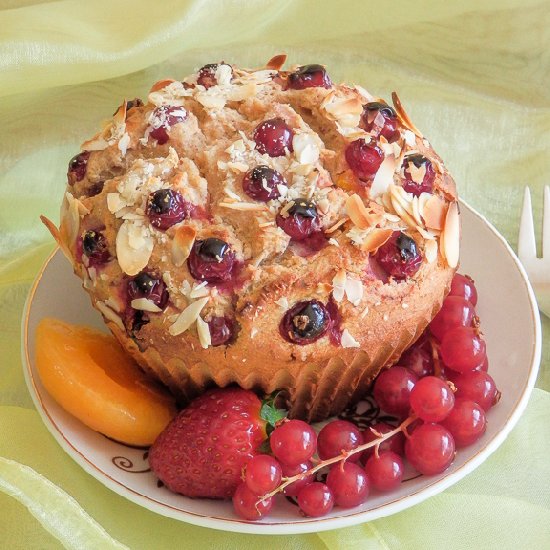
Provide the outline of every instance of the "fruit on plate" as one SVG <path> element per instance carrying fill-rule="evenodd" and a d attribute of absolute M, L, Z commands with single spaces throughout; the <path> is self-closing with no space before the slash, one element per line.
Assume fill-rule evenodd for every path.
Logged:
<path fill-rule="evenodd" d="M 282 417 L 272 405 L 272 399 L 263 403 L 253 392 L 234 387 L 211 390 L 196 399 L 177 416 L 155 442 L 150 451 L 149 458 L 151 469 L 165 485 L 173 491 L 191 497 L 232 498 L 241 480 L 242 471 L 247 462 L 260 453 L 260 447 L 267 437 L 268 426 Z M 244 507 L 247 501 L 246 491 L 238 497 Z"/>
<path fill-rule="evenodd" d="M 113 439 L 130 445 L 149 446 L 167 425 L 176 412 L 175 400 L 167 391 L 146 375 L 122 349 L 113 337 L 86 327 L 77 326 L 50 318 L 45 318 L 39 323 L 36 334 L 36 364 L 43 385 L 60 406 L 91 428 Z"/>

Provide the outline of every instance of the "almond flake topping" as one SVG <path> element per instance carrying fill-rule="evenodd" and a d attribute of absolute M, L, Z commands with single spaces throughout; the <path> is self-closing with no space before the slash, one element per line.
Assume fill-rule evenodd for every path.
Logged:
<path fill-rule="evenodd" d="M 345 293 L 347 298 L 354 306 L 358 306 L 362 299 L 364 290 L 363 283 L 358 279 L 348 277 L 345 284 Z"/>
<path fill-rule="evenodd" d="M 430 229 L 440 230 L 443 229 L 445 222 L 445 218 L 447 214 L 447 203 L 436 195 L 432 195 L 424 204 L 423 215 L 426 227 Z"/>
<path fill-rule="evenodd" d="M 341 336 L 341 344 L 343 348 L 358 348 L 359 346 L 359 342 L 349 333 L 348 329 L 344 329 Z"/>
<path fill-rule="evenodd" d="M 287 298 L 286 297 L 282 297 L 273 303 L 279 305 L 282 309 L 287 310 L 289 307 L 289 303 Z"/>
<path fill-rule="evenodd" d="M 123 272 L 129 275 L 137 275 L 147 264 L 153 251 L 154 243 L 152 236 L 148 228 L 136 221 L 126 220 L 119 229 L 116 238 L 116 251 L 118 262 Z"/>
<path fill-rule="evenodd" d="M 156 313 L 162 312 L 162 309 L 149 299 L 142 297 L 143 298 L 138 298 L 131 301 L 131 306 L 133 309 L 151 312 Z"/>
<path fill-rule="evenodd" d="M 333 288 L 333 297 L 337 302 L 341 302 L 343 299 L 345 294 L 345 290 L 347 275 L 345 269 L 340 269 L 334 277 L 332 282 Z"/>
<path fill-rule="evenodd" d="M 396 157 L 392 154 L 386 154 L 386 155 L 375 176 L 369 191 L 370 198 L 374 198 L 387 191 L 390 185 L 394 184 L 394 175 L 397 165 Z"/>
<path fill-rule="evenodd" d="M 199 339 L 200 344 L 203 349 L 207 349 L 211 344 L 211 335 L 208 323 L 205 322 L 199 315 L 197 318 L 197 331 Z"/>
<path fill-rule="evenodd" d="M 359 125 L 361 115 L 363 111 L 363 105 L 361 101 L 357 96 L 355 91 L 351 91 L 356 95 L 350 96 L 343 95 L 338 91 L 333 89 L 325 98 L 321 104 L 321 108 L 326 112 L 328 118 L 337 121 L 339 125 L 345 128 L 355 128 Z"/>
<path fill-rule="evenodd" d="M 443 233 L 441 239 L 441 244 L 447 263 L 452 269 L 458 267 L 460 243 L 460 222 L 457 202 L 451 202 L 447 211 Z"/>
<path fill-rule="evenodd" d="M 125 328 L 121 318 L 109 307 L 103 302 L 99 301 L 95 303 L 98 310 L 103 314 L 105 318 L 114 323 L 121 331 L 125 331 Z"/>
<path fill-rule="evenodd" d="M 198 284 L 195 282 L 190 290 L 188 294 L 189 298 L 194 299 L 210 296 L 210 290 L 207 285 L 207 281 L 204 281 Z"/>
<path fill-rule="evenodd" d="M 382 221 L 383 217 L 383 212 L 377 204 L 372 202 L 369 205 L 369 209 L 365 206 L 362 199 L 355 193 L 347 197 L 345 208 L 347 214 L 354 224 L 354 225 L 360 229 L 366 229 L 374 226 Z"/>
<path fill-rule="evenodd" d="M 424 244 L 424 252 L 427 262 L 431 264 L 437 260 L 438 246 L 436 240 L 426 240 Z"/>
<path fill-rule="evenodd" d="M 102 131 L 98 133 L 92 138 L 81 145 L 81 149 L 90 151 L 103 150 L 109 146 L 120 141 L 126 133 L 126 113 L 127 103 L 124 101 L 113 117 L 104 127 Z M 119 144 L 119 148 L 125 156 L 125 147 L 123 151 Z"/>
<path fill-rule="evenodd" d="M 319 139 L 311 134 L 307 133 L 294 134 L 293 143 L 294 154 L 298 162 L 303 165 L 314 164 L 319 158 L 320 151 L 319 146 Z"/>
<path fill-rule="evenodd" d="M 172 260 L 176 267 L 181 267 L 191 253 L 191 249 L 195 241 L 195 237 L 197 233 L 193 228 L 187 225 L 184 225 L 177 228 L 174 234 L 174 238 L 172 241 L 171 253 L 172 251 Z"/>
<path fill-rule="evenodd" d="M 179 315 L 174 323 L 169 327 L 168 331 L 172 336 L 176 336 L 188 330 L 198 318 L 202 310 L 210 299 L 206 297 L 189 304 Z"/>
<path fill-rule="evenodd" d="M 80 227 L 80 218 L 89 213 L 89 211 L 80 200 L 76 198 L 70 193 L 66 191 L 65 195 L 65 199 L 62 204 L 61 213 L 61 220 L 59 232 L 60 239 L 62 240 L 69 249 L 75 243 Z"/>

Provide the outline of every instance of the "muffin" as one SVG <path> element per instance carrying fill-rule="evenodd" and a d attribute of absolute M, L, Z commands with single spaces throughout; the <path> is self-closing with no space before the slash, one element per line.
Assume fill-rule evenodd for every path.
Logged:
<path fill-rule="evenodd" d="M 243 70 L 224 62 L 207 65 L 182 81 L 167 79 L 154 84 L 146 100 L 125 100 L 99 134 L 82 144 L 82 151 L 70 161 L 59 229 L 45 220 L 111 331 L 139 365 L 165 383 L 184 404 L 211 386 L 237 385 L 267 393 L 280 389 L 292 416 L 312 421 L 335 415 L 362 396 L 380 370 L 393 364 L 404 350 L 416 340 L 441 306 L 458 263 L 459 215 L 455 184 L 438 155 L 407 115 L 395 93 L 392 106 L 358 86 L 335 85 L 322 65 L 304 65 L 283 71 L 284 56 L 276 56 L 261 70 Z"/>

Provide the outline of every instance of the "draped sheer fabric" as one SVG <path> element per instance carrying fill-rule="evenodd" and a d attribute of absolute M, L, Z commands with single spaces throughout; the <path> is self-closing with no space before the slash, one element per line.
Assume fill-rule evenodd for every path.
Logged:
<path fill-rule="evenodd" d="M 537 386 L 525 414 L 504 445 L 471 475 L 436 497 L 402 513 L 351 528 L 310 535 L 265 538 L 203 529 L 155 515 L 112 493 L 78 467 L 52 439 L 35 411 L 24 383 L 19 354 L 20 319 L 26 293 L 40 265 L 53 246 L 37 218 L 41 213 L 57 221 L 67 161 L 125 97 L 145 96 L 150 83 L 162 77 L 181 77 L 206 63 L 222 60 L 257 68 L 278 52 L 287 52 L 290 63 L 323 63 L 335 81 L 356 82 L 385 98 L 395 90 L 457 179 L 461 196 L 488 217 L 515 247 L 523 184 L 529 184 L 538 198 L 550 172 L 550 3 L 533 0 L 493 0 L 447 3 L 430 0 L 381 2 L 366 1 L 164 0 L 161 4 L 148 1 L 76 0 L 51 1 L 5 0 L 0 3 L 0 505 L 0 546 L 15 548 L 260 548 L 267 543 L 274 549 L 403 549 L 542 548 L 550 542 L 550 440 L 547 436 L 550 407 L 550 322 L 544 318 L 543 362 Z M 542 200 L 534 204 L 540 217 Z"/>

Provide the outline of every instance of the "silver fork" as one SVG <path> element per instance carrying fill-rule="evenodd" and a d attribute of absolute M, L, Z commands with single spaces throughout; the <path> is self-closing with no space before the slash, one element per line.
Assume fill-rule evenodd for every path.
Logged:
<path fill-rule="evenodd" d="M 522 213 L 520 223 L 518 242 L 518 256 L 525 268 L 535 292 L 540 310 L 546 315 L 550 317 L 550 187 L 545 185 L 544 195 L 542 257 L 538 259 L 536 251 L 536 243 L 532 210 L 530 189 L 526 186 L 525 190 Z"/>

